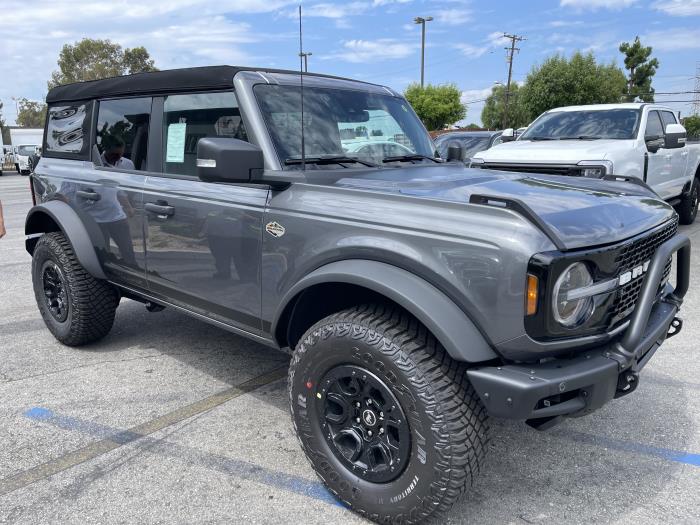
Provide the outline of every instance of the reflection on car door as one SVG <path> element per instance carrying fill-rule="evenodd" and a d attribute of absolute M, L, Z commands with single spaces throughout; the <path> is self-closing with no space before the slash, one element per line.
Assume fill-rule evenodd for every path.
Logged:
<path fill-rule="evenodd" d="M 266 186 L 226 184 L 202 182 L 196 176 L 196 150 L 198 139 L 209 136 L 223 136 L 246 139 L 234 93 L 228 92 L 169 96 L 162 99 L 162 176 L 149 176 L 145 183 L 144 197 L 148 287 L 152 293 L 201 312 L 220 321 L 259 334 L 261 306 L 260 259 L 263 214 L 269 191 Z"/>
<path fill-rule="evenodd" d="M 673 196 L 677 196 L 681 194 L 684 186 L 687 181 L 686 170 L 688 159 L 688 150 L 685 146 L 680 148 L 666 149 L 666 156 L 671 155 L 671 184 L 669 188 Z M 678 123 L 674 114 L 670 111 L 661 111 L 660 113 L 665 131 L 666 126 L 670 124 L 676 124 Z"/>

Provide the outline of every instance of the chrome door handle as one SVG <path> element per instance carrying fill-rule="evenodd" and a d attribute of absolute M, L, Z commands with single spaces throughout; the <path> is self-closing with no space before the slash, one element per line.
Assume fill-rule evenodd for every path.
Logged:
<path fill-rule="evenodd" d="M 92 201 L 98 201 L 101 199 L 101 195 L 93 190 L 78 190 L 77 192 L 76 190 L 76 195 L 87 200 Z"/>
<path fill-rule="evenodd" d="M 171 216 L 175 214 L 175 207 L 167 205 L 167 203 L 160 204 L 154 203 L 146 203 L 144 207 L 146 211 L 148 211 L 164 217 Z"/>

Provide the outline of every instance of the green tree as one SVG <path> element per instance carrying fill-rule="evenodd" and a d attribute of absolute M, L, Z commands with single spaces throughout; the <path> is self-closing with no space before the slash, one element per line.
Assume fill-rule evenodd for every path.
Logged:
<path fill-rule="evenodd" d="M 686 129 L 688 137 L 696 138 L 700 138 L 700 115 L 695 115 L 687 117 L 683 120 L 683 124 Z"/>
<path fill-rule="evenodd" d="M 158 70 L 145 47 L 138 47 L 130 49 L 123 49 L 120 45 L 109 40 L 98 40 L 86 38 L 74 44 L 65 44 L 61 51 L 57 62 L 59 69 L 53 72 L 48 83 L 49 89 L 59 85 L 76 82 L 93 80 L 141 72 Z"/>
<path fill-rule="evenodd" d="M 467 111 L 460 99 L 461 93 L 455 84 L 435 85 L 429 84 L 423 88 L 416 82 L 407 87 L 404 95 L 428 130 L 438 130 L 465 118 Z"/>
<path fill-rule="evenodd" d="M 0 100 L 0 132 L 2 136 L 2 143 L 8 146 L 11 142 L 10 131 L 6 124 L 2 115 L 3 104 Z"/>
<path fill-rule="evenodd" d="M 18 99 L 19 112 L 16 121 L 19 126 L 31 128 L 43 128 L 44 126 L 46 111 L 46 104 L 39 102 L 29 100 L 25 98 Z"/>
<path fill-rule="evenodd" d="M 533 67 L 520 91 L 520 102 L 529 119 L 533 119 L 549 109 L 562 106 L 620 102 L 625 89 L 626 81 L 624 73 L 615 63 L 605 64 L 598 64 L 592 53 L 584 54 L 577 52 L 569 59 L 561 55 L 556 55 L 546 59 L 542 65 Z"/>
<path fill-rule="evenodd" d="M 654 76 L 659 65 L 657 58 L 650 58 L 652 51 L 652 47 L 646 47 L 642 45 L 637 35 L 633 43 L 624 42 L 619 47 L 619 51 L 625 55 L 624 63 L 626 68 L 629 72 L 625 94 L 626 101 L 633 102 L 638 98 L 645 102 L 654 102 L 654 90 L 651 85 L 653 76 Z"/>
<path fill-rule="evenodd" d="M 501 129 L 503 122 L 506 86 L 498 85 L 493 87 L 491 93 L 487 98 L 481 114 L 481 119 L 484 126 L 489 129 Z M 508 116 L 507 123 L 508 127 L 517 128 L 527 125 L 531 120 L 528 113 L 523 106 L 521 96 L 522 90 L 517 83 L 511 83 L 508 107 Z"/>

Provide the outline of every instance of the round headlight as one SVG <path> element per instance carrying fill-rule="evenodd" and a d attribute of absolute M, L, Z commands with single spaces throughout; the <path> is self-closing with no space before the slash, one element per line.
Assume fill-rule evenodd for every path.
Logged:
<path fill-rule="evenodd" d="M 594 306 L 593 298 L 589 296 L 575 299 L 568 299 L 568 292 L 581 288 L 584 288 L 593 284 L 593 279 L 588 269 L 585 264 L 579 262 L 573 264 L 566 269 L 557 280 L 554 286 L 553 293 L 553 314 L 556 321 L 563 326 L 571 328 L 579 325 L 586 321 L 590 317 L 593 312 Z"/>

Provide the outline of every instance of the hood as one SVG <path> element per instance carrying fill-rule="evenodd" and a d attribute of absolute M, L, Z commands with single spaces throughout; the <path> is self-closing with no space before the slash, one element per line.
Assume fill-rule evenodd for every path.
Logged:
<path fill-rule="evenodd" d="M 474 154 L 471 158 L 480 158 L 488 162 L 504 162 L 525 163 L 529 162 L 548 163 L 558 163 L 575 164 L 582 160 L 606 160 L 610 152 L 620 149 L 629 150 L 629 140 L 567 140 L 535 141 L 519 140 L 497 145 L 485 151 Z"/>
<path fill-rule="evenodd" d="M 621 241 L 648 230 L 672 218 L 675 213 L 671 207 L 646 188 L 629 183 L 604 181 L 595 179 L 471 169 L 458 164 L 438 165 L 364 171 L 356 176 L 340 179 L 333 183 L 339 186 L 381 191 L 445 201 L 467 203 L 472 195 L 516 198 L 522 201 L 551 228 L 567 250 L 597 246 Z"/>

